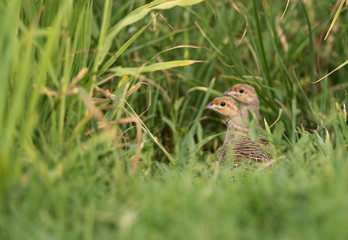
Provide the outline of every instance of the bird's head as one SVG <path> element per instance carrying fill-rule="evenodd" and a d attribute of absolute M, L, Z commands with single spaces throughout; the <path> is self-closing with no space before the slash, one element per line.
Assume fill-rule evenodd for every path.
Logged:
<path fill-rule="evenodd" d="M 245 105 L 259 105 L 259 100 L 256 92 L 254 88 L 251 86 L 247 84 L 237 84 L 232 87 L 232 88 L 228 90 L 223 93 L 224 96 L 231 96 L 242 104 Z"/>
<path fill-rule="evenodd" d="M 221 115 L 226 119 L 224 120 L 229 120 L 235 118 L 240 118 L 241 114 L 240 109 L 239 111 L 238 105 L 232 98 L 226 97 L 218 97 L 205 106 L 205 109 L 213 110 Z"/>

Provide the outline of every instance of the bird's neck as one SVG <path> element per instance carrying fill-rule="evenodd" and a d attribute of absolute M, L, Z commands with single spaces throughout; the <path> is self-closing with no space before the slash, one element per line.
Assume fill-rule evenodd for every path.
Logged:
<path fill-rule="evenodd" d="M 224 119 L 226 120 L 227 130 L 225 137 L 224 142 L 221 148 L 219 158 L 219 162 L 222 163 L 227 159 L 234 156 L 230 156 L 231 152 L 229 149 L 234 149 L 235 145 L 238 141 L 239 137 L 240 137 L 238 133 L 242 133 L 247 134 L 248 132 L 248 128 L 242 123 L 243 121 L 241 115 L 239 118 L 235 119 L 236 118 L 230 119 Z"/>
<path fill-rule="evenodd" d="M 242 118 L 239 118 L 235 119 L 230 119 L 226 120 L 227 129 L 227 133 L 226 136 L 228 135 L 232 135 L 236 132 L 248 133 L 248 129 L 247 126 L 242 123 L 243 121 L 243 119 Z"/>
<path fill-rule="evenodd" d="M 259 108 L 258 104 L 251 104 L 249 105 L 241 105 L 241 109 L 240 109 L 242 117 L 245 121 L 249 121 L 249 115 L 248 111 L 250 111 L 254 113 L 256 118 L 256 122 L 258 123 L 259 115 Z"/>

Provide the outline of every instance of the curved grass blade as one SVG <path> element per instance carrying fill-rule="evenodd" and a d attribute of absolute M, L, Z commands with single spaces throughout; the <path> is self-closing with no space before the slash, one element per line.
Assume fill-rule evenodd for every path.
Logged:
<path fill-rule="evenodd" d="M 325 37 L 323 41 L 326 41 L 327 38 L 332 29 L 338 18 L 340 12 L 342 8 L 345 1 L 346 0 L 341 0 L 341 2 L 337 10 L 333 19 L 329 28 Z"/>
<path fill-rule="evenodd" d="M 100 75 L 106 71 L 117 59 L 120 55 L 124 53 L 133 42 L 144 32 L 156 17 L 157 15 L 155 17 L 151 19 L 149 23 L 145 26 L 143 27 L 122 46 L 107 62 L 103 65 L 101 71 L 99 72 L 99 76 Z"/>
<path fill-rule="evenodd" d="M 141 73 L 145 73 L 158 71 L 173 68 L 191 65 L 192 64 L 200 62 L 204 62 L 205 61 L 195 60 L 176 60 L 174 61 L 170 61 L 166 62 L 156 63 L 146 66 L 142 67 L 131 67 L 127 68 L 119 67 L 112 68 L 111 67 L 110 72 L 114 72 L 114 76 L 133 75 L 137 75 Z"/>
<path fill-rule="evenodd" d="M 181 6 L 181 7 L 194 5 L 199 3 L 204 0 L 175 0 L 171 1 L 163 0 L 154 1 L 144 6 L 138 8 L 133 11 L 111 28 L 105 38 L 104 45 L 102 49 L 100 57 L 96 60 L 100 63 L 104 60 L 113 40 L 120 31 L 127 26 L 139 21 L 145 17 L 150 11 L 157 10 L 163 10 L 172 8 L 176 6 Z"/>
<path fill-rule="evenodd" d="M 175 161 L 173 157 L 171 155 L 158 140 L 151 132 L 147 127 L 143 121 L 142 121 L 138 115 L 126 100 L 125 102 L 131 111 L 138 120 L 139 120 L 145 131 L 150 137 L 157 145 L 163 152 L 167 157 L 171 163 L 175 166 Z"/>

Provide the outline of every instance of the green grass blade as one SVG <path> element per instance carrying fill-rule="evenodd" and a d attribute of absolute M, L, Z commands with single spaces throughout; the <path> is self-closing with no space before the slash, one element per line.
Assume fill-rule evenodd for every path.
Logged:
<path fill-rule="evenodd" d="M 147 73 L 151 72 L 160 71 L 173 68 L 186 66 L 191 65 L 195 63 L 199 63 L 204 61 L 196 60 L 175 60 L 177 61 L 172 61 L 157 63 L 151 64 L 147 66 L 141 67 L 131 67 L 133 68 L 127 67 L 129 68 L 119 67 L 111 68 L 108 70 L 114 74 L 114 76 L 133 75 L 138 75 L 142 73 Z"/>

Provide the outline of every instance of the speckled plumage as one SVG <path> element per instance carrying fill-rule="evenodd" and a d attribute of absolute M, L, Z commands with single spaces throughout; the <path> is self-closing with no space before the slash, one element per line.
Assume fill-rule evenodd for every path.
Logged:
<path fill-rule="evenodd" d="M 233 161 L 234 167 L 240 166 L 240 164 L 250 163 L 251 164 L 258 164 L 270 161 L 272 158 L 270 154 L 265 151 L 261 146 L 264 145 L 269 147 L 269 143 L 266 139 L 262 138 L 257 142 L 252 140 L 248 134 L 248 129 L 242 122 L 242 118 L 241 113 L 236 102 L 232 99 L 227 97 L 220 97 L 215 99 L 205 107 L 216 112 L 217 112 L 224 117 L 227 126 L 227 130 L 224 142 L 221 148 L 218 161 L 222 164 Z"/>

